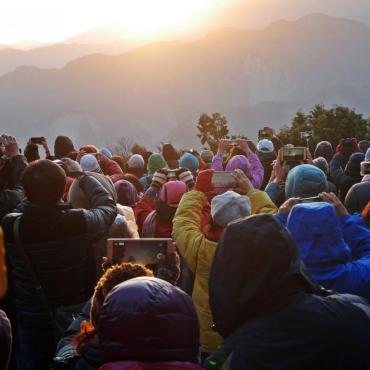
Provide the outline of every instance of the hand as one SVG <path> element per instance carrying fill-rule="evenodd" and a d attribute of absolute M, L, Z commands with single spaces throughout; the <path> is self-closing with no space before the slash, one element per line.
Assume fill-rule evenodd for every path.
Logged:
<path fill-rule="evenodd" d="M 212 178 L 214 173 L 214 169 L 207 169 L 209 170 L 200 171 L 198 174 L 195 185 L 195 190 L 202 192 L 206 195 L 210 194 L 214 192 L 214 189 L 212 183 Z"/>
<path fill-rule="evenodd" d="M 240 149 L 242 149 L 246 154 L 247 156 L 251 151 L 248 144 L 247 140 L 243 139 L 240 139 L 240 138 L 236 140 L 237 143 Z"/>
<path fill-rule="evenodd" d="M 47 141 L 45 137 L 42 137 L 41 145 L 42 145 L 46 153 L 50 153 L 48 146 Z"/>
<path fill-rule="evenodd" d="M 300 198 L 290 198 L 281 205 L 279 209 L 278 213 L 284 214 L 284 215 L 288 216 L 291 210 L 295 205 L 300 203 Z"/>
<path fill-rule="evenodd" d="M 226 139 L 221 139 L 219 142 L 218 149 L 218 153 L 219 155 L 223 155 L 225 150 L 226 150 L 226 149 L 230 144 L 230 140 Z"/>
<path fill-rule="evenodd" d="M 67 176 L 76 178 L 82 176 L 84 173 L 79 163 L 69 158 L 62 158 L 61 160 L 63 163 L 63 167 L 67 175 Z"/>
<path fill-rule="evenodd" d="M 177 176 L 178 176 L 178 180 L 183 182 L 187 185 L 188 189 L 192 189 L 194 185 L 194 179 L 192 173 L 188 170 L 184 168 L 180 168 L 178 171 Z"/>
<path fill-rule="evenodd" d="M 310 148 L 305 148 L 305 158 L 306 158 L 305 162 L 308 164 L 309 164 L 313 165 L 313 161 L 311 153 L 309 149 Z"/>
<path fill-rule="evenodd" d="M 247 176 L 246 176 L 242 170 L 238 169 L 236 169 L 233 173 L 233 175 L 236 180 L 238 184 L 238 187 L 233 190 L 241 194 L 246 195 L 252 190 L 254 189 L 254 188 L 251 182 Z"/>
<path fill-rule="evenodd" d="M 151 186 L 152 186 L 160 190 L 165 183 L 167 182 L 167 175 L 168 171 L 165 169 L 160 169 L 154 173 L 152 180 Z"/>
<path fill-rule="evenodd" d="M 349 214 L 346 208 L 337 196 L 333 193 L 326 193 L 324 192 L 319 194 L 320 197 L 323 201 L 334 205 L 336 209 L 337 215 L 341 218 L 346 216 Z"/>
<path fill-rule="evenodd" d="M 160 259 L 158 266 L 157 272 L 156 273 L 156 277 L 160 278 L 169 282 L 172 284 L 176 284 L 180 276 L 180 259 L 178 253 L 174 251 Z"/>
<path fill-rule="evenodd" d="M 279 159 L 280 158 L 278 158 L 275 163 L 273 169 L 275 176 L 275 181 L 278 183 L 285 181 L 286 176 L 288 172 L 288 166 L 285 161 L 282 165 L 281 163 Z"/>
<path fill-rule="evenodd" d="M 9 158 L 12 158 L 20 154 L 19 152 L 19 148 L 16 140 L 15 137 L 11 136 L 3 135 L 1 137 L 1 142 L 3 143 L 4 147 L 4 155 Z"/>

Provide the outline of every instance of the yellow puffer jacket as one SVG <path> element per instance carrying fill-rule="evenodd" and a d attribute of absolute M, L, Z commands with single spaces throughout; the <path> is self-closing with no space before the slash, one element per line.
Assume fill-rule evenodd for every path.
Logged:
<path fill-rule="evenodd" d="M 6 292 L 7 288 L 7 273 L 5 261 L 5 252 L 3 240 L 3 233 L 1 227 L 0 228 L 0 299 L 3 298 Z"/>
<path fill-rule="evenodd" d="M 209 240 L 203 235 L 200 229 L 202 209 L 204 204 L 205 196 L 202 192 L 194 191 L 190 191 L 184 195 L 177 210 L 173 223 L 173 238 L 176 242 L 178 250 L 185 260 L 188 266 L 195 276 L 194 286 L 192 298 L 197 312 L 200 324 L 200 340 L 203 352 L 212 353 L 218 345 L 222 343 L 222 337 L 212 329 L 213 321 L 209 304 L 209 298 L 208 285 L 209 275 L 217 243 Z M 246 195 L 250 198 L 252 209 L 252 214 L 257 214 L 264 213 L 273 214 L 277 213 L 277 208 L 265 192 L 258 190 L 252 190 Z"/>

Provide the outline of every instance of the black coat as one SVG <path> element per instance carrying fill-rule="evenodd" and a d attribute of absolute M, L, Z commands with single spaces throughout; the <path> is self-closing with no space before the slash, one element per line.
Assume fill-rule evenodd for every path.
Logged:
<path fill-rule="evenodd" d="M 228 226 L 218 246 L 210 275 L 210 302 L 216 329 L 225 337 L 224 350 L 231 352 L 231 362 L 229 366 L 230 370 L 269 369 L 290 370 L 305 369 L 344 369 L 370 369 L 370 354 L 369 350 L 370 332 L 370 310 L 366 300 L 356 296 L 346 295 L 322 295 L 330 293 L 319 289 L 307 275 L 303 266 L 298 257 L 297 247 L 289 234 L 273 216 L 262 215 L 251 217 Z"/>

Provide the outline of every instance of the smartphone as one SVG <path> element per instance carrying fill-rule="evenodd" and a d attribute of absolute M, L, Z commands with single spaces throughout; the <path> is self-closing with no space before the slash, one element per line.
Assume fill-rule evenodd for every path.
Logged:
<path fill-rule="evenodd" d="M 30 140 L 31 143 L 38 144 L 42 144 L 45 139 L 44 137 L 31 137 Z"/>
<path fill-rule="evenodd" d="M 219 172 L 217 171 L 213 174 L 211 182 L 213 187 L 216 188 L 235 188 L 239 185 L 238 184 L 234 176 L 233 177 L 233 172 L 221 171 Z"/>
<path fill-rule="evenodd" d="M 282 151 L 282 157 L 283 155 L 282 161 L 291 162 L 298 162 L 303 161 L 307 158 L 305 158 L 306 154 L 306 148 L 304 147 L 284 147 Z"/>
<path fill-rule="evenodd" d="M 167 238 L 129 239 L 122 238 L 116 239 L 107 239 L 107 255 L 109 262 L 116 263 L 128 262 L 140 264 L 147 266 L 148 265 L 157 265 L 161 259 L 166 258 L 172 247 L 172 239 Z"/>
<path fill-rule="evenodd" d="M 258 134 L 259 139 L 269 139 L 270 137 L 267 131 L 265 130 L 260 130 L 259 129 Z"/>
<path fill-rule="evenodd" d="M 361 165 L 361 176 L 370 175 L 370 162 L 362 162 Z"/>
<path fill-rule="evenodd" d="M 299 203 L 309 203 L 318 202 L 322 202 L 322 199 L 318 196 L 314 196 L 316 197 L 302 198 L 300 199 Z"/>

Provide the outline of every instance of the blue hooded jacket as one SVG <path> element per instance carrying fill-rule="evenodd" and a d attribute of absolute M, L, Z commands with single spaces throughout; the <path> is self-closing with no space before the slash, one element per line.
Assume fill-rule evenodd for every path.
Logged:
<path fill-rule="evenodd" d="M 334 206 L 327 203 L 315 203 L 299 204 L 293 207 L 287 220 L 287 227 L 297 243 L 302 259 L 315 279 L 325 287 L 339 292 L 357 294 L 370 300 L 370 232 L 359 215 L 349 215 L 339 219 Z"/>

